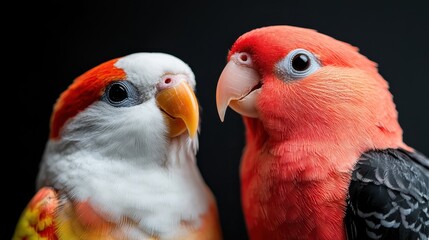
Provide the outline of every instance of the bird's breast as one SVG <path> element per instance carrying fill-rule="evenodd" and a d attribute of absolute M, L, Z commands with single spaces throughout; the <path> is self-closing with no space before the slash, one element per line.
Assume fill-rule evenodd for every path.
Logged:
<path fill-rule="evenodd" d="M 267 235 L 272 239 L 344 239 L 343 220 L 346 201 L 346 194 L 350 179 L 350 174 L 333 170 L 327 171 L 322 171 L 310 162 L 317 162 L 314 156 L 305 156 L 297 157 L 297 153 L 291 155 L 275 156 L 263 151 L 248 149 L 245 153 L 241 167 L 242 197 L 243 209 L 250 236 L 254 239 L 267 239 Z"/>

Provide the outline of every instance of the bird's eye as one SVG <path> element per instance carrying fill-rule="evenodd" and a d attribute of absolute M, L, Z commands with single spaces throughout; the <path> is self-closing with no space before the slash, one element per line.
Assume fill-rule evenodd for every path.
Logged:
<path fill-rule="evenodd" d="M 127 90 L 122 84 L 116 83 L 111 85 L 108 91 L 108 97 L 111 102 L 115 103 L 120 102 L 127 98 L 128 96 Z"/>
<path fill-rule="evenodd" d="M 129 81 L 116 81 L 108 85 L 103 96 L 102 95 L 102 100 L 115 107 L 127 107 L 136 105 L 142 102 L 138 95 L 140 95 L 137 88 Z"/>
<path fill-rule="evenodd" d="M 301 79 L 311 74 L 320 68 L 320 63 L 318 59 L 310 52 L 304 49 L 296 49 L 292 51 L 283 59 L 276 65 L 276 71 L 279 77 L 285 81 Z"/>
<path fill-rule="evenodd" d="M 294 70 L 297 71 L 304 71 L 309 68 L 310 64 L 310 60 L 308 56 L 307 55 L 302 53 L 298 53 L 293 57 L 291 65 Z"/>

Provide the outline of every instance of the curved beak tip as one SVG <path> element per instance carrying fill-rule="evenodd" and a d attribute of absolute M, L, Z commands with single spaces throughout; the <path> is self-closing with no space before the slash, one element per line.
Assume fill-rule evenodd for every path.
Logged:
<path fill-rule="evenodd" d="M 226 106 L 223 104 L 217 104 L 217 109 L 218 115 L 220 119 L 221 122 L 224 122 L 225 114 L 226 114 L 226 110 L 228 106 L 226 104 Z"/>
<path fill-rule="evenodd" d="M 224 120 L 227 108 L 230 107 L 236 112 L 244 116 L 257 117 L 257 112 L 255 106 L 256 97 L 259 91 L 253 88 L 259 84 L 260 84 L 260 78 L 258 72 L 254 69 L 250 67 L 238 64 L 234 61 L 229 61 L 221 73 L 217 84 L 216 93 L 216 101 L 218 114 L 222 123 Z"/>
<path fill-rule="evenodd" d="M 186 128 L 187 126 L 188 133 L 191 138 L 194 138 L 197 134 L 198 130 L 197 125 L 198 127 L 198 120 L 197 123 L 186 123 L 185 121 Z"/>

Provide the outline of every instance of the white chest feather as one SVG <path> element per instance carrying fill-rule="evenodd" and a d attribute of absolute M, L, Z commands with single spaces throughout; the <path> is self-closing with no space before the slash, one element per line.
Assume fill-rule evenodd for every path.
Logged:
<path fill-rule="evenodd" d="M 91 205 L 100 215 L 105 216 L 112 222 L 120 222 L 124 217 L 138 223 L 135 229 L 126 230 L 131 234 L 141 236 L 154 235 L 166 237 L 178 235 L 183 233 L 182 223 L 185 222 L 193 227 L 198 228 L 201 223 L 200 217 L 207 212 L 212 199 L 195 163 L 194 150 L 185 139 L 174 139 L 169 148 L 170 152 L 162 165 L 155 163 L 141 164 L 135 162 L 139 160 L 145 162 L 149 161 L 143 156 L 139 159 L 127 162 L 127 159 L 109 158 L 93 152 L 81 151 L 66 155 L 54 151 L 49 153 L 50 148 L 54 149 L 58 147 L 55 143 L 49 143 L 47 152 L 44 159 L 39 176 L 39 186 L 49 184 L 58 189 L 64 189 L 69 198 L 81 201 L 89 201 Z"/>

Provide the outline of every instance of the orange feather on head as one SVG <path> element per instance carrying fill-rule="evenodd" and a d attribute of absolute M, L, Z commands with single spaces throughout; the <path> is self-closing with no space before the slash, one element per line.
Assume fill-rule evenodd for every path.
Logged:
<path fill-rule="evenodd" d="M 116 58 L 101 64 L 88 71 L 80 76 L 71 84 L 67 90 L 62 93 L 54 106 L 54 111 L 51 118 L 51 125 L 50 138 L 55 139 L 59 137 L 61 129 L 65 122 L 76 115 L 94 102 L 100 99 L 104 91 L 105 85 L 106 87 L 110 81 L 125 80 L 126 74 L 123 69 L 117 68 L 113 65 L 117 62 L 118 58 Z"/>

